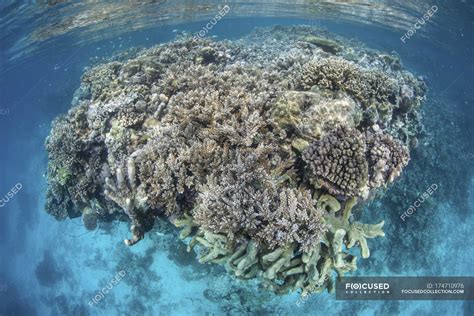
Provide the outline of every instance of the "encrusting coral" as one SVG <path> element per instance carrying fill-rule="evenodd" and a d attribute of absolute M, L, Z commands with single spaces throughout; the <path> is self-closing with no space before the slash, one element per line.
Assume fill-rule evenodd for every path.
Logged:
<path fill-rule="evenodd" d="M 236 42 L 185 38 L 143 50 L 87 70 L 69 113 L 55 120 L 46 144 L 49 155 L 46 211 L 59 219 L 83 216 L 84 226 L 95 230 L 98 222 L 118 220 L 131 223 L 131 237 L 124 242 L 130 246 L 144 238 L 158 220 L 167 219 L 182 230 L 180 237 L 188 243 L 188 249 L 197 251 L 200 262 L 222 264 L 239 279 L 259 278 L 265 287 L 280 294 L 299 289 L 303 294 L 333 289 L 333 275 L 341 276 L 356 269 L 357 246 L 363 259 L 370 255 L 366 239 L 383 236 L 382 225 L 357 222 L 351 212 L 354 207 L 361 207 L 369 194 L 386 187 L 399 176 L 409 160 L 409 152 L 405 146 L 416 133 L 411 132 L 404 138 L 398 137 L 404 131 L 416 131 L 419 124 L 418 108 L 425 91 L 424 84 L 387 56 L 361 47 L 351 47 L 343 40 L 307 27 L 277 27 L 270 30 L 260 30 Z"/>

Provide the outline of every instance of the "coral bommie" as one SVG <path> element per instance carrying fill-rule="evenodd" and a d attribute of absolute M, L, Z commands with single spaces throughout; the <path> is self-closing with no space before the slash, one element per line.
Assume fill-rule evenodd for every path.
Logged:
<path fill-rule="evenodd" d="M 144 238 L 158 220 L 168 220 L 182 228 L 181 237 L 188 238 L 188 248 L 197 250 L 200 261 L 224 264 L 240 279 L 259 278 L 267 288 L 277 293 L 300 290 L 304 293 L 333 289 L 333 271 L 339 275 L 356 270 L 356 257 L 351 248 L 359 245 L 364 258 L 370 255 L 366 239 L 383 235 L 383 222 L 374 225 L 357 222 L 351 214 L 352 208 L 360 206 L 369 193 L 384 188 L 398 177 L 408 162 L 409 152 L 402 142 L 409 143 L 419 122 L 418 108 L 424 96 L 424 83 L 409 73 L 387 63 L 387 56 L 361 47 L 353 47 L 338 38 L 337 49 L 327 49 L 328 38 L 323 45 L 300 45 L 303 40 L 317 36 L 319 31 L 308 27 L 280 27 L 268 32 L 262 29 L 238 41 L 212 41 L 200 39 L 181 39 L 140 51 L 131 56 L 119 58 L 86 71 L 70 112 L 55 120 L 46 144 L 49 156 L 46 211 L 59 219 L 83 216 L 85 227 L 93 230 L 99 221 L 129 221 L 132 236 L 124 242 L 131 246 Z M 366 55 L 372 58 L 367 65 Z"/>

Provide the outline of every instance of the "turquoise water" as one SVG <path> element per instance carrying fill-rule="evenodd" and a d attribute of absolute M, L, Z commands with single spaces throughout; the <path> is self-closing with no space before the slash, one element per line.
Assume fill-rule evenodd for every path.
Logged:
<path fill-rule="evenodd" d="M 121 242 L 130 235 L 128 222 L 101 223 L 95 231 L 86 230 L 80 217 L 58 221 L 44 211 L 46 189 L 47 154 L 44 144 L 54 118 L 68 111 L 84 70 L 115 54 L 137 47 L 145 48 L 202 30 L 219 7 L 212 3 L 174 7 L 165 1 L 147 9 L 147 2 L 106 12 L 86 3 L 70 7 L 62 3 L 53 6 L 8 1 L 0 5 L 1 30 L 0 35 L 0 197 L 4 198 L 0 212 L 0 315 L 328 315 L 474 315 L 474 303 L 462 301 L 336 301 L 333 293 L 314 294 L 297 307 L 298 293 L 276 296 L 260 288 L 258 282 L 236 280 L 219 265 L 201 265 L 179 240 L 179 231 L 166 222 L 157 223 L 141 242 L 129 248 Z M 425 78 L 428 88 L 427 98 L 423 105 L 424 135 L 402 175 L 383 196 L 367 204 L 360 215 L 367 222 L 385 220 L 385 238 L 369 240 L 372 257 L 358 260 L 358 269 L 353 275 L 394 276 L 472 276 L 474 208 L 473 140 L 474 96 L 473 32 L 474 10 L 472 4 L 455 1 L 394 3 L 385 5 L 342 7 L 307 2 L 302 8 L 277 2 L 272 4 L 230 4 L 231 12 L 205 33 L 208 38 L 238 40 L 257 28 L 278 25 L 308 25 L 362 43 L 367 47 L 398 56 L 407 70 Z M 401 216 L 427 188 L 434 184 L 438 187 L 431 198 L 404 221 Z M 408 39 L 400 39 L 433 4 L 439 8 L 430 21 Z M 99 294 L 104 287 L 108 289 L 106 295 Z"/>

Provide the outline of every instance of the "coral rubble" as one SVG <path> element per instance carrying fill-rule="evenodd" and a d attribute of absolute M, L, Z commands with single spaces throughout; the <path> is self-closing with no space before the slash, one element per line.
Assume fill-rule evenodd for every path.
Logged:
<path fill-rule="evenodd" d="M 265 287 L 280 294 L 295 290 L 307 293 L 333 290 L 333 275 L 341 276 L 356 269 L 357 252 L 351 251 L 357 245 L 364 259 L 370 255 L 367 239 L 383 235 L 383 221 L 376 225 L 357 222 L 352 208 L 359 208 L 370 195 L 385 188 L 399 176 L 409 160 L 408 144 L 412 143 L 420 124 L 418 110 L 426 89 L 423 82 L 402 69 L 399 60 L 358 46 L 352 46 L 343 40 L 308 27 L 276 27 L 257 31 L 245 38 L 232 42 L 185 38 L 143 50 L 128 59 L 118 59 L 86 70 L 70 113 L 55 120 L 46 144 L 49 155 L 46 211 L 58 219 L 82 216 L 86 229 L 96 229 L 98 222 L 118 220 L 130 222 L 131 238 L 124 241 L 130 246 L 142 240 L 158 220 L 168 220 L 182 229 L 180 237 L 188 243 L 188 249 L 197 251 L 200 262 L 223 264 L 237 277 L 244 279 L 259 278 Z"/>

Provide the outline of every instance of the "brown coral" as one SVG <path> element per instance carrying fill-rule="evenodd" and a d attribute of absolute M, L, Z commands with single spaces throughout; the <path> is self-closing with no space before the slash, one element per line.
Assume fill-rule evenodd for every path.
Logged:
<path fill-rule="evenodd" d="M 366 106 L 370 105 L 372 99 L 381 102 L 387 102 L 395 104 L 399 93 L 399 87 L 396 80 L 381 72 L 376 70 L 362 68 L 351 62 L 337 57 L 329 57 L 331 58 L 319 59 L 308 63 L 303 69 L 301 76 L 301 86 L 305 89 L 310 89 L 313 85 L 318 85 L 328 89 L 345 91 L 353 96 Z"/>
<path fill-rule="evenodd" d="M 197 224 L 215 233 L 224 233 L 232 240 L 237 240 L 241 238 L 254 240 L 272 249 L 294 243 L 298 245 L 301 249 L 308 250 L 316 245 L 325 231 L 321 211 L 315 208 L 309 191 L 280 187 L 275 180 L 268 173 L 261 169 L 255 169 L 246 163 L 247 167 L 232 168 L 228 167 L 234 171 L 226 172 L 221 179 L 210 179 L 197 200 L 198 205 L 193 215 Z M 243 172 L 234 172 L 239 170 Z"/>
<path fill-rule="evenodd" d="M 424 98 L 426 88 L 423 82 L 406 71 L 401 71 L 397 68 L 374 66 L 384 64 L 379 61 L 369 66 L 362 67 L 350 61 L 337 57 L 315 59 L 306 63 L 300 72 L 300 76 L 298 80 L 299 87 L 305 90 L 314 90 L 321 87 L 336 92 L 345 92 L 360 103 L 364 111 L 364 121 L 367 126 L 378 124 L 385 127 L 394 123 L 399 119 L 403 121 L 407 119 L 407 114 L 415 113 Z"/>
<path fill-rule="evenodd" d="M 322 139 L 314 142 L 303 152 L 303 158 L 310 167 L 313 174 L 317 177 L 319 184 L 326 188 L 331 194 L 351 196 L 363 194 L 367 184 L 368 176 L 368 164 L 365 158 L 366 146 L 364 137 L 362 133 L 355 129 L 350 129 L 342 126 L 325 135 Z"/>
<path fill-rule="evenodd" d="M 386 134 L 380 133 L 375 134 L 371 133 L 367 133 L 368 159 L 370 168 L 369 171 L 370 177 L 369 182 L 370 186 L 375 188 L 377 187 L 384 186 L 394 181 L 401 173 L 403 168 L 408 164 L 409 158 L 408 150 L 398 141 Z"/>
<path fill-rule="evenodd" d="M 338 195 L 367 197 L 370 189 L 385 186 L 390 183 L 401 174 L 402 169 L 407 165 L 409 158 L 408 150 L 398 141 L 386 134 L 380 133 L 375 134 L 370 132 L 362 133 L 357 130 L 341 126 L 326 135 L 321 139 L 312 143 L 303 153 L 303 159 L 308 164 L 317 183 L 328 190 L 331 194 Z"/>

